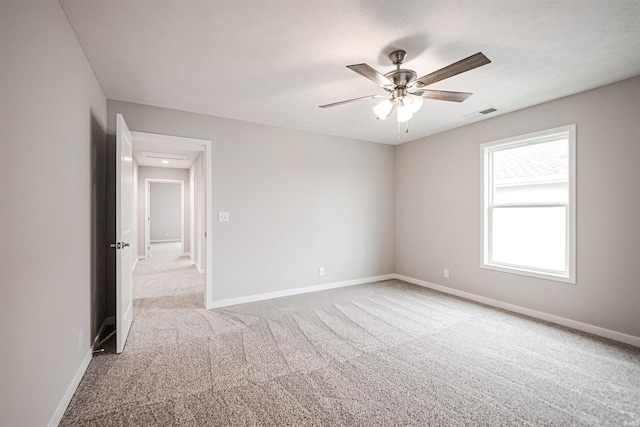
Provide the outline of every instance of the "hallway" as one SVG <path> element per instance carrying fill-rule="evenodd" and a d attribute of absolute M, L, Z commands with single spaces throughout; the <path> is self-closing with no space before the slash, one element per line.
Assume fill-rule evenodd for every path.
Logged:
<path fill-rule="evenodd" d="M 181 240 L 176 242 L 151 242 L 149 252 L 149 258 L 164 258 L 171 257 L 176 258 L 181 256 L 183 252 Z"/>
<path fill-rule="evenodd" d="M 185 308 L 204 309 L 204 274 L 198 272 L 193 262 L 188 257 L 155 255 L 157 256 L 139 261 L 134 271 L 133 276 L 134 322 L 148 310 Z"/>

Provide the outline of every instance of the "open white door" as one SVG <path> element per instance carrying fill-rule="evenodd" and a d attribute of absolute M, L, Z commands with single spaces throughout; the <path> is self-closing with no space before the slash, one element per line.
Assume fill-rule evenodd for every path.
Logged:
<path fill-rule="evenodd" d="M 133 173 L 132 136 L 122 115 L 117 113 L 116 142 L 116 241 L 115 246 L 116 252 L 116 353 L 122 353 L 132 322 L 133 315 L 132 280 L 132 249 L 129 243 L 133 241 L 133 219 L 132 215 L 133 193 Z"/>

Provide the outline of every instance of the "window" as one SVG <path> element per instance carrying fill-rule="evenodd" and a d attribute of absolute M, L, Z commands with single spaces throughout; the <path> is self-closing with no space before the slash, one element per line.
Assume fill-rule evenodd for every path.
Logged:
<path fill-rule="evenodd" d="M 562 127 L 487 143 L 481 145 L 483 164 L 483 202 L 482 206 L 483 248 L 481 267 L 490 269 L 571 283 L 575 282 L 575 124 Z"/>

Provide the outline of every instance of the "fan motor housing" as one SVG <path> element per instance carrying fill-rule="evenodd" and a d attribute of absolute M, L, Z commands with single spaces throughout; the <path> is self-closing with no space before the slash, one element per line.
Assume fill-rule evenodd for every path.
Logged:
<path fill-rule="evenodd" d="M 416 71 L 405 69 L 397 69 L 383 75 L 393 82 L 396 87 L 406 87 L 410 85 L 417 77 Z"/>

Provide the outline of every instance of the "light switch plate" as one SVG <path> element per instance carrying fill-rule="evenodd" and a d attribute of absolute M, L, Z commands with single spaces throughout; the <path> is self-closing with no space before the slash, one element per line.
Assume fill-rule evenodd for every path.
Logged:
<path fill-rule="evenodd" d="M 219 222 L 229 222 L 229 213 L 227 212 L 219 212 Z"/>

